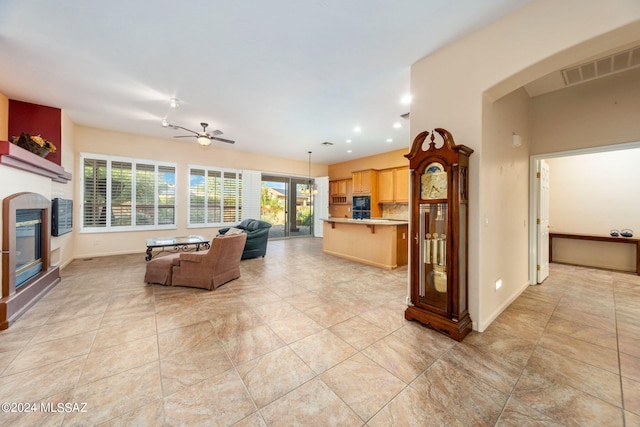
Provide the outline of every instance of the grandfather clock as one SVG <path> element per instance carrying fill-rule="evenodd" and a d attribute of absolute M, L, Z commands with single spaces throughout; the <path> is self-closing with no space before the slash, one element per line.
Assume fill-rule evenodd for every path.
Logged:
<path fill-rule="evenodd" d="M 404 156 L 410 160 L 411 178 L 411 268 L 410 272 L 411 304 L 405 311 L 405 319 L 416 320 L 460 342 L 472 329 L 472 324 L 468 311 L 468 174 L 469 156 L 474 152 L 470 147 L 455 144 L 451 133 L 441 128 L 437 128 L 431 133 L 429 146 L 424 142 L 430 132 L 422 132 L 415 138 L 410 153 Z M 436 149 L 435 132 L 441 136 L 442 144 Z"/>

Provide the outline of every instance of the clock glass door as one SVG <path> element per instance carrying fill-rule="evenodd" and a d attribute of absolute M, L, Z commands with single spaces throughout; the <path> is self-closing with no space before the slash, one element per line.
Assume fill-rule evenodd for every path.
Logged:
<path fill-rule="evenodd" d="M 448 246 L 447 242 L 448 230 L 448 220 L 447 203 L 424 203 L 419 206 L 420 225 L 419 236 L 420 263 L 418 297 L 417 304 L 443 313 L 447 313 L 447 272 Z"/>

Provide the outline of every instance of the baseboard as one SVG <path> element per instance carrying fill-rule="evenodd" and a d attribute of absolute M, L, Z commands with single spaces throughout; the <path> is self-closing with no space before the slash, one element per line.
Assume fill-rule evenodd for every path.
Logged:
<path fill-rule="evenodd" d="M 477 323 L 477 332 L 482 332 L 488 328 L 491 323 L 512 303 L 530 286 L 530 282 L 526 281 L 514 295 L 513 295 L 496 309 L 483 323 L 477 322 L 479 323 L 474 322 L 474 327 Z"/>

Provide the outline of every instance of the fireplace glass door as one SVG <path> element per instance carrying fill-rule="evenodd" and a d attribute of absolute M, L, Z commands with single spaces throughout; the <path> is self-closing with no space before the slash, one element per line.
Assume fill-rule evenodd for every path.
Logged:
<path fill-rule="evenodd" d="M 37 209 L 16 210 L 16 289 L 33 277 L 39 274 L 42 270 L 42 250 L 41 246 L 42 236 L 42 214 L 43 210 Z"/>

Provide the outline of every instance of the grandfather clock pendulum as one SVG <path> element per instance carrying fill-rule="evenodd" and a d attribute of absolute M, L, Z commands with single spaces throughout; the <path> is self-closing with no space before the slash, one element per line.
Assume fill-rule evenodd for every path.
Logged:
<path fill-rule="evenodd" d="M 422 132 L 414 140 L 410 153 L 404 156 L 410 160 L 411 180 L 411 230 L 412 242 L 410 266 L 411 305 L 405 310 L 405 319 L 416 320 L 460 342 L 472 329 L 472 324 L 468 311 L 468 174 L 469 156 L 474 152 L 470 147 L 455 144 L 451 133 L 441 128 L 437 128 L 432 132 L 427 149 L 422 146 L 430 132 Z M 443 144 L 436 149 L 435 132 L 442 136 Z"/>

